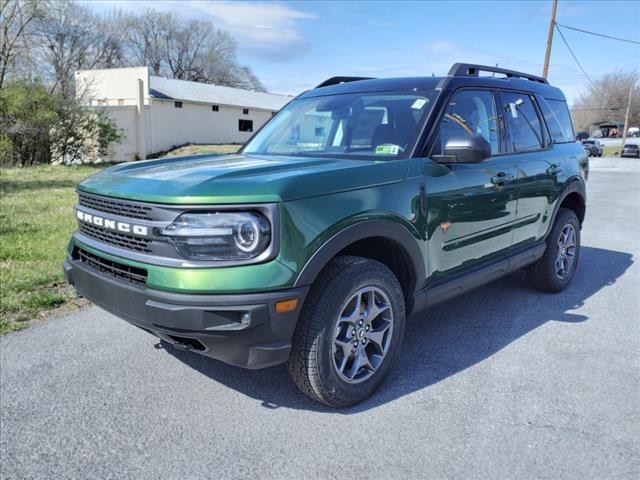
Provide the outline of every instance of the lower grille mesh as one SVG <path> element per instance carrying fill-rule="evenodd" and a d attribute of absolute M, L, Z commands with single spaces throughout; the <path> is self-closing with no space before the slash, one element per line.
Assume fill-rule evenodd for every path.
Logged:
<path fill-rule="evenodd" d="M 144 269 L 123 264 L 100 257 L 76 246 L 72 256 L 73 259 L 81 262 L 85 265 L 103 274 L 127 283 L 140 285 L 146 283 L 147 275 L 147 271 Z"/>

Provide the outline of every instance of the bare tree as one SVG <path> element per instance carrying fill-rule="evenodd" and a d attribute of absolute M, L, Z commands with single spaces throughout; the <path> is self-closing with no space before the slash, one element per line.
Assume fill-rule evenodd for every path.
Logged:
<path fill-rule="evenodd" d="M 43 10 L 44 2 L 40 0 L 2 0 L 0 4 L 0 88 L 2 88 L 5 79 L 18 58 L 25 53 L 29 43 L 28 39 L 32 23 L 41 16 Z"/>
<path fill-rule="evenodd" d="M 207 81 L 203 59 L 206 53 L 206 49 L 211 47 L 210 42 L 211 31 L 214 30 L 209 22 L 194 20 L 188 22 L 174 25 L 167 38 L 166 61 L 169 69 L 173 78 L 202 82 Z"/>
<path fill-rule="evenodd" d="M 591 124 L 607 121 L 623 121 L 628 101 L 629 90 L 632 85 L 638 85 L 640 77 L 637 71 L 628 72 L 618 71 L 604 75 L 596 81 L 587 90 L 574 104 L 572 108 L 572 114 L 576 130 L 583 130 L 588 131 Z M 640 125 L 640 102 L 636 101 L 631 104 L 629 116 L 629 125 L 634 126 Z"/>
<path fill-rule="evenodd" d="M 131 16 L 126 19 L 128 34 L 126 40 L 126 61 L 132 65 L 147 65 L 153 75 L 161 75 L 173 78 L 265 91 L 265 89 L 249 67 L 239 65 L 237 58 L 237 44 L 227 32 L 216 28 L 211 22 L 198 20 L 183 21 L 173 14 L 147 9 L 140 14 Z"/>
<path fill-rule="evenodd" d="M 250 69 L 238 63 L 236 42 L 226 31 L 218 29 L 209 21 L 180 19 L 177 15 L 148 9 L 137 15 L 120 11 L 98 14 L 86 6 L 72 0 L 0 0 L 2 44 L 0 48 L 0 85 L 9 76 L 32 79 L 37 78 L 65 97 L 72 98 L 75 94 L 73 76 L 78 69 L 106 68 L 147 65 L 152 74 L 193 81 L 264 91 L 264 87 Z"/>
<path fill-rule="evenodd" d="M 87 67 L 92 68 L 96 63 L 90 59 L 96 35 L 91 16 L 87 9 L 69 1 L 60 1 L 52 4 L 47 13 L 38 23 L 36 30 L 41 42 L 42 54 L 52 71 L 54 81 L 52 90 L 59 91 L 64 97 L 69 98 L 73 96 L 73 86 L 72 75 L 78 69 Z"/>
<path fill-rule="evenodd" d="M 124 65 L 124 45 L 120 32 L 124 19 L 121 13 L 117 12 L 101 17 L 96 16 L 90 9 L 70 0 L 58 0 L 49 5 L 45 13 L 36 21 L 35 32 L 39 41 L 35 47 L 42 60 L 48 67 L 48 74 L 52 79 L 52 90 L 60 93 L 66 98 L 72 98 L 74 94 L 73 74 L 80 69 L 107 68 Z"/>
<path fill-rule="evenodd" d="M 266 90 L 258 78 L 253 72 L 250 67 L 245 65 L 246 66 L 240 66 L 238 71 L 239 75 L 238 81 L 235 85 L 237 88 L 241 88 L 261 92 L 266 92 Z"/>
<path fill-rule="evenodd" d="M 149 66 L 152 75 L 160 75 L 164 73 L 165 63 L 167 55 L 167 44 L 170 33 L 178 28 L 178 19 L 174 14 L 161 12 L 146 8 L 141 14 L 130 16 L 126 19 L 127 28 L 126 47 L 128 64 Z"/>
<path fill-rule="evenodd" d="M 95 55 L 101 68 L 112 68 L 124 66 L 126 65 L 125 51 L 126 47 L 126 39 L 121 33 L 127 29 L 128 17 L 120 10 L 116 10 L 105 15 L 96 17 L 95 22 L 97 33 L 97 42 L 95 46 Z"/>

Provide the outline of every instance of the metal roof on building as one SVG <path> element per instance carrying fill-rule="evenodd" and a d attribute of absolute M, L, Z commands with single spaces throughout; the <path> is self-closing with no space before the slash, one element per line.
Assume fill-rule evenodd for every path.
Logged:
<path fill-rule="evenodd" d="M 157 98 L 177 100 L 231 106 L 278 111 L 294 97 L 289 96 L 251 91 L 229 87 L 160 77 L 149 76 L 149 90 L 152 97 Z"/>

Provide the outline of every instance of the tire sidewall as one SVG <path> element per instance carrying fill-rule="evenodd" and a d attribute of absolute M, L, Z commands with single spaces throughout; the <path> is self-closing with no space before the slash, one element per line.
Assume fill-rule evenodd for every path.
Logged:
<path fill-rule="evenodd" d="M 324 325 L 317 338 L 316 358 L 313 359 L 318 371 L 320 380 L 323 384 L 322 391 L 331 392 L 334 399 L 345 405 L 353 404 L 369 396 L 380 385 L 391 369 L 398 355 L 402 343 L 405 323 L 405 307 L 401 289 L 393 274 L 379 263 L 375 270 L 363 269 L 347 279 L 339 279 L 339 292 L 327 291 L 322 295 L 331 295 L 333 307 L 327 312 L 314 312 L 314 314 L 325 314 Z M 347 300 L 359 290 L 365 287 L 375 287 L 383 291 L 390 300 L 394 320 L 392 337 L 388 352 L 382 364 L 372 376 L 363 382 L 355 384 L 349 384 L 338 375 L 333 364 L 333 346 L 336 320 Z"/>
<path fill-rule="evenodd" d="M 549 276 L 549 280 L 557 290 L 563 290 L 572 280 L 576 272 L 580 258 L 581 246 L 581 237 L 580 224 L 578 219 L 573 211 L 562 209 L 559 214 L 549 239 L 547 250 L 547 269 Z M 559 248 L 558 243 L 559 237 L 563 229 L 569 224 L 573 226 L 576 234 L 576 251 L 570 273 L 563 278 L 559 278 L 556 273 L 555 263 Z"/>

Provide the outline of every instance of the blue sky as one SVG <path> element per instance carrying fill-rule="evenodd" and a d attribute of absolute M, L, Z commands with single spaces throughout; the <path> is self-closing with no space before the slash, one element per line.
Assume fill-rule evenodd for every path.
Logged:
<path fill-rule="evenodd" d="M 271 92 L 297 94 L 334 75 L 387 77 L 398 76 L 445 75 L 452 64 L 459 61 L 494 65 L 541 74 L 545 50 L 551 1 L 529 1 L 371 2 L 361 1 L 299 2 L 151 1 L 104 1 L 89 3 L 93 8 L 103 10 L 115 7 L 136 11 L 148 7 L 170 11 L 189 18 L 210 19 L 218 27 L 228 30 L 238 42 L 240 60 L 251 67 Z M 640 40 L 640 1 L 581 1 L 559 0 L 557 22 L 610 35 Z M 592 79 L 614 70 L 640 70 L 640 46 L 564 30 L 565 38 Z M 555 33 L 548 80 L 563 89 L 571 103 L 586 89 L 588 82 L 575 63 L 559 35 Z"/>

